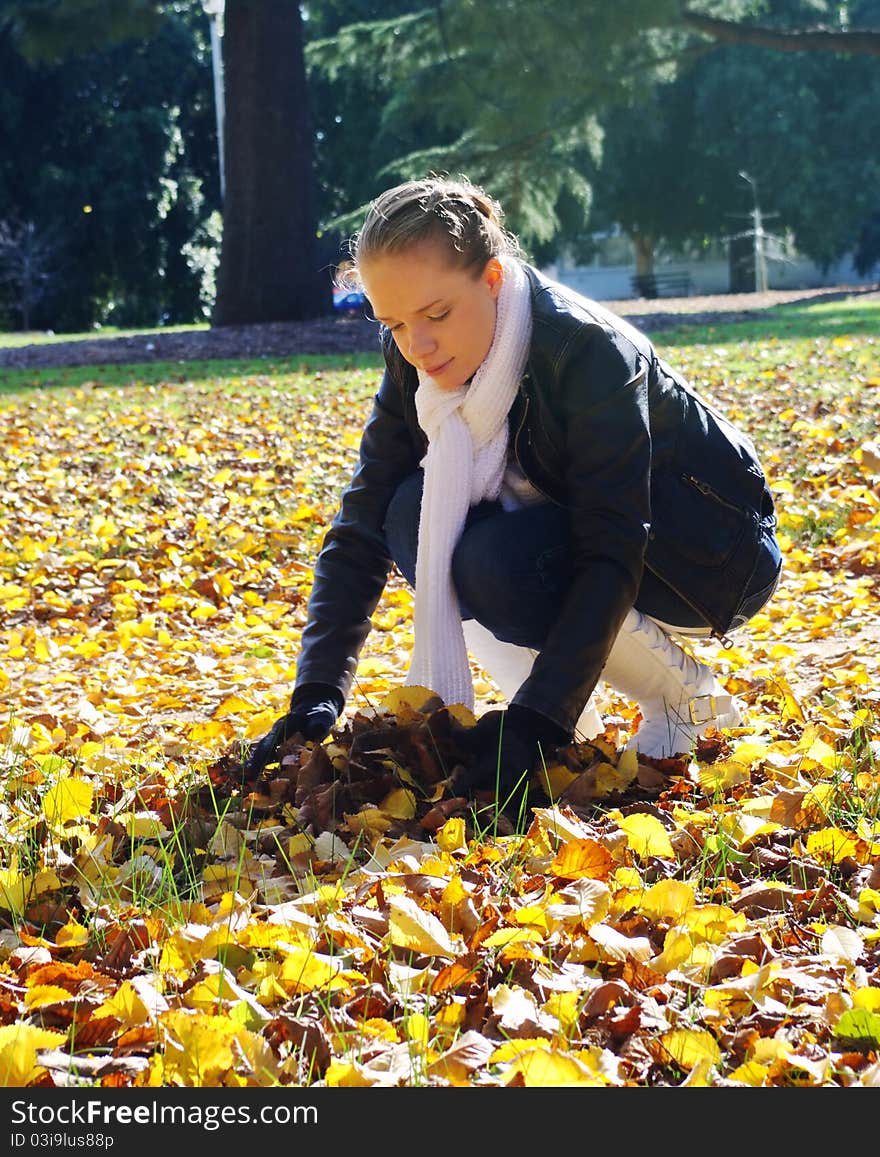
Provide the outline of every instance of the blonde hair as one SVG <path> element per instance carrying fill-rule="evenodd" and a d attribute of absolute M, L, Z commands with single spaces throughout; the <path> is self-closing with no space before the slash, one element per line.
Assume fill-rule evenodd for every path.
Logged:
<path fill-rule="evenodd" d="M 341 283 L 345 288 L 361 288 L 358 263 L 377 254 L 398 253 L 423 242 L 438 241 L 447 248 L 452 264 L 478 276 L 490 259 L 507 255 L 520 256 L 519 242 L 503 225 L 504 215 L 500 204 L 480 187 L 463 178 L 456 180 L 439 176 L 402 183 L 385 191 L 370 204 L 362 227 L 348 243 L 351 259 L 344 270 L 340 267 Z"/>

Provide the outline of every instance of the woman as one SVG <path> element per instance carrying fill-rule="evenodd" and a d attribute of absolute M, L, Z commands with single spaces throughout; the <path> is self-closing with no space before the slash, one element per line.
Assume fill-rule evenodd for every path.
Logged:
<path fill-rule="evenodd" d="M 708 727 L 736 726 L 740 711 L 709 668 L 685 652 L 673 635 L 728 635 L 764 606 L 777 584 L 781 563 L 771 494 L 751 441 L 697 395 L 657 354 L 648 337 L 600 305 L 545 277 L 525 262 L 495 200 L 468 182 L 431 178 L 394 187 L 376 199 L 351 247 L 353 273 L 380 324 L 385 370 L 361 443 L 359 463 L 317 559 L 290 710 L 254 748 L 247 767 L 255 775 L 273 759 L 279 745 L 297 732 L 311 741 L 325 739 L 345 706 L 361 651 L 393 562 L 414 588 L 414 647 L 407 682 L 428 687 L 448 703 L 474 703 L 467 651 L 497 682 L 510 704 L 483 716 L 472 730 L 474 762 L 467 787 L 513 783 L 537 765 L 548 747 L 595 735 L 602 727 L 589 698 L 601 678 L 638 705 L 642 719 L 629 744 L 651 758 L 687 753 Z"/>

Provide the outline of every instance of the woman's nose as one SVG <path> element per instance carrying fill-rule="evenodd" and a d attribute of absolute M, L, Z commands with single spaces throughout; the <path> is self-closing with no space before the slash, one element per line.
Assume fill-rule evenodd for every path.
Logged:
<path fill-rule="evenodd" d="M 418 362 L 426 355 L 434 351 L 437 347 L 436 341 L 432 334 L 424 327 L 415 327 L 410 331 L 409 350 L 412 362 Z"/>

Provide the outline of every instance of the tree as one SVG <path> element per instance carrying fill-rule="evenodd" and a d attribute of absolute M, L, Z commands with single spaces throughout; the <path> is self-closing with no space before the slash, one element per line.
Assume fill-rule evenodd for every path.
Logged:
<path fill-rule="evenodd" d="M 837 27 L 818 25 L 803 27 L 783 27 L 721 19 L 684 6 L 680 18 L 683 26 L 720 42 L 788 52 L 829 52 L 848 55 L 880 55 L 880 28 L 853 28 L 842 23 Z M 846 5 L 834 5 L 839 19 L 843 17 Z"/>
<path fill-rule="evenodd" d="M 821 53 L 780 54 L 769 48 L 717 44 L 682 65 L 674 81 L 660 84 L 626 105 L 618 104 L 601 115 L 604 139 L 601 167 L 591 178 L 596 190 L 597 213 L 605 223 L 618 222 L 635 242 L 638 272 L 650 271 L 656 246 L 664 244 L 677 250 L 713 239 L 730 238 L 749 229 L 755 181 L 764 213 L 773 212 L 772 231 L 793 236 L 799 251 L 825 267 L 855 246 L 861 225 L 876 204 L 876 190 L 880 184 L 880 161 L 872 144 L 880 135 L 880 71 L 873 60 Z M 770 13 L 778 19 L 794 19 L 803 7 L 797 0 L 774 0 Z M 753 188 L 739 176 L 743 170 L 753 178 Z M 751 253 L 752 239 L 743 237 L 745 248 Z"/>
<path fill-rule="evenodd" d="M 318 266 L 311 127 L 306 87 L 302 22 L 299 5 L 288 0 L 226 0 L 223 43 L 225 86 L 225 183 L 224 222 L 217 295 L 212 321 L 217 326 L 303 319 L 329 311 L 331 300 L 331 281 Z"/>
<path fill-rule="evenodd" d="M 144 39 L 156 34 L 162 21 L 164 4 L 159 0 L 117 0 L 109 5 L 103 0 L 15 0 L 4 0 L 0 18 L 0 28 L 9 31 L 24 57 L 33 62 L 56 64 L 71 56 L 91 53 L 97 49 L 131 39 Z"/>
<path fill-rule="evenodd" d="M 458 171 L 487 186 L 505 205 L 509 223 L 527 244 L 537 247 L 549 243 L 559 227 L 559 203 L 577 204 L 583 216 L 589 211 L 590 188 L 582 173 L 587 159 L 599 156 L 600 136 L 596 114 L 604 104 L 648 83 L 659 71 L 667 70 L 683 34 L 653 27 L 658 0 L 632 0 L 612 6 L 593 0 L 552 0 L 541 7 L 522 0 L 453 0 L 449 3 L 377 20 L 344 25 L 333 37 L 309 44 L 311 66 L 334 79 L 345 66 L 356 67 L 366 78 L 393 74 L 394 92 L 383 111 L 382 128 L 408 141 L 416 119 L 422 123 L 418 147 L 400 153 L 373 176 L 372 195 L 392 180 L 421 175 L 430 170 Z M 359 220 L 364 206 L 351 204 L 350 212 L 336 223 L 348 229 Z"/>
<path fill-rule="evenodd" d="M 0 23 L 0 73 L 4 79 L 0 101 L 0 219 L 33 221 L 38 237 L 51 236 L 56 246 L 51 279 L 34 311 L 33 323 L 61 331 L 85 329 L 95 324 L 155 325 L 165 321 L 201 321 L 205 316 L 201 295 L 206 274 L 199 261 L 210 263 L 210 240 L 206 240 L 199 253 L 181 260 L 181 253 L 199 241 L 218 207 L 212 94 L 204 14 L 194 19 L 188 4 L 150 25 L 150 36 L 130 35 L 108 41 L 104 24 L 94 27 L 95 46 L 84 52 L 67 51 L 51 19 L 28 30 L 26 23 L 42 5 L 6 5 Z M 80 0 L 70 0 L 58 9 L 75 9 L 96 23 L 98 10 Z M 6 286 L 1 296 L 11 305 L 11 288 Z M 125 7 L 121 3 L 114 7 L 114 19 Z M 24 17 L 12 20 L 17 9 Z"/>
<path fill-rule="evenodd" d="M 330 71 L 313 62 L 313 45 L 331 42 L 342 26 L 378 20 L 400 20 L 405 28 L 405 16 L 420 9 L 424 0 L 323 0 L 309 5 L 309 19 L 304 23 L 308 90 L 313 119 L 315 172 L 322 243 L 329 264 L 341 259 L 347 234 L 359 223 L 356 213 L 346 229 L 332 227 L 331 223 L 355 206 L 363 205 L 375 194 L 389 163 L 423 146 L 425 141 L 448 136 L 440 130 L 428 109 L 421 113 L 418 104 L 411 106 L 401 94 L 399 70 L 389 58 L 386 67 L 362 68 L 357 60 L 342 55 Z M 405 107 L 405 116 L 396 115 L 401 102 Z"/>
<path fill-rule="evenodd" d="M 847 92 L 867 125 L 876 123 L 855 85 L 841 85 L 841 70 L 856 50 L 863 53 L 865 92 L 874 92 L 867 52 L 858 46 L 872 39 L 871 23 L 880 12 L 877 0 L 851 0 L 848 11 L 863 34 L 857 45 L 834 5 L 838 26 L 819 36 L 796 37 L 818 13 L 833 12 L 826 0 L 714 0 L 706 9 L 676 0 L 625 0 L 612 6 L 593 0 L 548 0 L 538 8 L 524 0 L 452 0 L 391 20 L 357 23 L 341 28 L 331 42 L 310 46 L 316 67 L 333 68 L 345 57 L 365 69 L 381 69 L 393 58 L 401 96 L 392 107 L 401 119 L 413 108 L 434 119 L 433 146 L 402 154 L 380 174 L 418 175 L 429 169 L 458 169 L 487 184 L 507 206 L 512 225 L 534 252 L 546 252 L 567 235 L 580 242 L 592 206 L 597 194 L 607 213 L 615 203 L 648 269 L 657 241 L 693 239 L 730 232 L 734 222 L 718 219 L 743 207 L 734 153 L 754 137 L 747 154 L 757 156 L 770 141 L 777 155 L 765 154 L 769 167 L 778 168 L 787 154 L 819 173 L 825 144 L 797 112 L 797 78 L 787 70 L 790 86 L 784 93 L 772 78 L 782 53 L 748 46 L 754 28 L 778 38 L 792 63 L 824 58 L 815 75 L 835 75 L 838 89 L 828 86 L 828 99 L 839 115 Z M 711 26 L 721 37 L 741 29 L 743 44 L 726 48 L 768 83 L 775 100 L 791 101 L 791 108 L 771 107 L 768 125 L 756 129 L 740 101 L 736 120 L 719 109 L 704 137 L 696 115 L 701 95 L 694 89 L 673 93 L 675 84 L 724 47 L 707 35 Z M 870 175 L 872 148 L 841 164 L 842 133 L 832 131 L 824 183 L 854 194 L 851 202 L 861 212 L 860 182 Z M 813 236 L 809 251 L 827 261 L 851 233 L 851 210 L 831 227 L 826 220 L 826 248 Z M 768 102 L 759 86 L 748 88 L 754 121 Z M 803 203 L 795 215 L 790 193 L 787 200 L 805 238 L 811 207 Z M 793 126 L 799 149 L 789 149 L 780 128 L 787 119 Z M 822 204 L 822 182 L 817 178 L 813 205 Z M 696 25 L 701 16 L 719 23 Z"/>
<path fill-rule="evenodd" d="M 51 271 L 54 249 L 53 243 L 49 238 L 39 235 L 32 221 L 21 223 L 0 221 L 0 282 L 9 285 L 13 291 L 12 304 L 20 315 L 22 331 L 30 331 L 33 309 L 45 294 Z"/>

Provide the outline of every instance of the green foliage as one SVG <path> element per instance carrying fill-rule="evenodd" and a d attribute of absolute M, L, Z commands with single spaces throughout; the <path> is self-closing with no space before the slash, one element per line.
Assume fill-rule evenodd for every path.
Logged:
<path fill-rule="evenodd" d="M 638 98 L 653 82 L 674 76 L 675 60 L 689 38 L 674 26 L 677 4 L 632 0 L 610 7 L 594 0 L 556 1 L 538 7 L 523 0 L 460 0 L 440 7 L 355 23 L 339 28 L 332 37 L 312 41 L 307 52 L 312 71 L 334 82 L 351 70 L 369 83 L 385 83 L 388 97 L 380 119 L 381 132 L 404 143 L 416 137 L 420 145 L 399 151 L 375 173 L 367 197 L 396 180 L 435 171 L 460 172 L 490 189 L 505 205 L 510 225 L 530 248 L 539 252 L 556 238 L 568 218 L 587 219 L 591 204 L 590 173 L 595 169 L 602 149 L 598 115 L 605 106 Z M 366 197 L 351 201 L 336 224 L 347 231 L 358 224 Z M 741 11 L 743 4 L 727 4 L 727 12 Z M 434 131 L 423 131 L 427 119 Z M 393 75 L 393 92 L 386 84 Z"/>
<path fill-rule="evenodd" d="M 158 0 L 115 0 L 110 5 L 104 0 L 6 0 L 0 19 L 0 30 L 7 27 L 23 56 L 32 63 L 58 63 L 71 56 L 93 52 L 95 48 L 131 39 L 140 39 L 155 34 L 160 25 L 164 5 Z"/>
<path fill-rule="evenodd" d="M 752 192 L 737 175 L 744 168 L 756 177 L 775 232 L 790 234 L 802 253 L 826 265 L 852 248 L 875 202 L 879 80 L 874 60 L 821 52 L 790 53 L 718 42 L 688 29 L 680 3 L 630 0 L 610 6 L 594 0 L 552 0 L 541 7 L 519 0 L 452 0 L 444 5 L 401 11 L 401 4 L 362 3 L 346 23 L 340 23 L 341 6 L 333 4 L 334 20 L 316 29 L 308 53 L 313 83 L 364 97 L 375 132 L 350 135 L 351 119 L 343 112 L 325 161 L 364 149 L 371 162 L 354 185 L 339 182 L 328 224 L 346 232 L 358 226 L 368 198 L 393 181 L 436 171 L 460 172 L 485 185 L 506 205 L 509 223 L 537 258 L 551 258 L 562 244 L 586 253 L 591 230 L 617 223 L 645 244 L 699 244 L 747 229 Z M 724 19 L 786 29 L 840 22 L 838 7 L 821 0 L 726 0 L 688 8 Z M 857 0 L 847 8 L 850 24 L 869 28 L 880 20 L 878 0 Z"/>
<path fill-rule="evenodd" d="M 203 319 L 202 275 L 198 260 L 180 256 L 192 244 L 210 249 L 212 239 L 203 237 L 218 202 L 210 64 L 200 23 L 187 14 L 168 16 L 152 40 L 133 40 L 70 56 L 58 63 L 29 62 L 17 48 L 10 23 L 0 33 L 0 70 L 5 78 L 0 103 L 0 220 L 34 221 L 37 236 L 53 238 L 52 280 L 32 320 L 35 327 L 72 330 L 111 320 L 117 324 L 155 324 L 161 320 L 188 321 Z"/>

